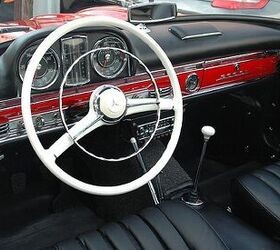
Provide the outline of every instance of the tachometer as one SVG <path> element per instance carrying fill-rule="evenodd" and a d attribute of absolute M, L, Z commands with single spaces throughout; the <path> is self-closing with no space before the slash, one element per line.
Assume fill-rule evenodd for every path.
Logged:
<path fill-rule="evenodd" d="M 37 69 L 33 83 L 32 88 L 38 90 L 45 89 L 51 86 L 56 80 L 59 74 L 59 67 L 60 69 L 59 59 L 55 51 L 51 49 L 49 49 L 44 56 L 41 61 L 37 68 Z M 19 67 L 18 69 L 19 75 L 22 81 L 23 81 L 26 70 L 29 62 L 34 53 L 38 46 L 39 45 L 33 45 L 24 51 L 19 60 Z"/>
<path fill-rule="evenodd" d="M 127 63 L 128 58 L 126 54 L 118 50 L 106 49 L 107 50 L 103 50 L 97 51 L 91 55 L 91 62 L 93 67 L 97 73 L 101 76 L 105 78 L 110 79 L 117 77 L 124 69 Z M 128 50 L 124 42 L 120 39 L 116 37 L 105 37 L 99 41 L 94 45 L 94 49 L 103 48 L 111 48 L 109 47 L 118 48 L 124 50 Z"/>

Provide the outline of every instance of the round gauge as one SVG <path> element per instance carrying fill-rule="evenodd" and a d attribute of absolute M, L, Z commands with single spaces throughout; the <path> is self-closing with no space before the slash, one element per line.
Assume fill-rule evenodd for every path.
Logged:
<path fill-rule="evenodd" d="M 187 77 L 187 78 L 185 82 L 186 84 L 185 86 L 187 91 L 193 92 L 197 90 L 198 90 L 199 86 L 199 78 L 197 74 L 195 73 L 191 74 Z"/>
<path fill-rule="evenodd" d="M 49 49 L 44 56 L 38 66 L 35 75 L 32 86 L 33 89 L 42 90 L 40 89 L 45 89 L 51 86 L 56 80 L 59 74 L 59 59 L 55 51 L 51 49 Z M 33 45 L 24 51 L 19 60 L 19 67 L 18 69 L 19 75 L 22 81 L 23 81 L 26 70 L 29 62 L 34 53 L 38 46 L 37 45 Z"/>
<path fill-rule="evenodd" d="M 91 62 L 93 67 L 97 73 L 101 76 L 105 78 L 110 79 L 117 77 L 124 69 L 127 63 L 127 55 L 121 51 L 110 49 L 110 47 L 116 48 L 124 50 L 128 50 L 124 42 L 118 38 L 116 37 L 105 37 L 99 41 L 94 45 L 94 49 L 105 48 L 109 48 L 107 49 L 97 51 L 91 55 Z"/>

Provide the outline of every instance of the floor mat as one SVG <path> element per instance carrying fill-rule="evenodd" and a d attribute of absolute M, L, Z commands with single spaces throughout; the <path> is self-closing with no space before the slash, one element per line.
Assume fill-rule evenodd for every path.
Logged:
<path fill-rule="evenodd" d="M 11 235 L 13 235 L 24 228 L 32 222 L 35 222 L 42 218 L 44 218 L 50 214 L 49 208 L 51 203 L 53 199 L 53 195 L 45 194 L 35 194 L 31 192 L 28 192 L 20 194 L 14 195 L 10 195 L 6 197 L 1 197 L 0 212 L 0 239 L 4 237 L 8 237 Z"/>
<path fill-rule="evenodd" d="M 57 242 L 70 238 L 72 238 L 83 232 L 90 230 L 94 230 L 101 225 L 101 220 L 97 218 L 93 212 L 89 209 L 85 208 L 72 208 L 60 213 L 52 214 L 41 220 L 25 228 L 16 234 L 8 237 L 0 237 L 0 250 L 10 250 L 14 249 L 21 250 L 26 250 L 41 249 L 46 247 L 51 246 Z"/>

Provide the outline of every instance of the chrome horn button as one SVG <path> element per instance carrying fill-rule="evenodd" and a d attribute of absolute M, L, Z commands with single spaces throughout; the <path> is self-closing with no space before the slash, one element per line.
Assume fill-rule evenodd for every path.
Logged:
<path fill-rule="evenodd" d="M 123 115 L 126 110 L 126 98 L 124 94 L 120 91 L 114 88 L 109 88 L 104 91 L 100 94 L 99 101 L 99 108 L 102 113 L 103 114 L 107 117 L 111 119 L 117 119 L 123 116 Z"/>
<path fill-rule="evenodd" d="M 114 122 L 118 121 L 125 115 L 127 107 L 127 101 L 125 96 L 123 92 L 118 88 L 114 86 L 108 86 L 108 84 L 105 88 L 103 87 L 101 91 L 99 92 L 95 100 L 95 106 L 99 112 L 103 117 L 105 121 L 110 122 Z"/>

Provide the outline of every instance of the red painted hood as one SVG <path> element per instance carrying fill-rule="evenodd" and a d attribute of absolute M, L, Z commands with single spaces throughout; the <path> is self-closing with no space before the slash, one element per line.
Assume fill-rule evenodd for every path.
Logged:
<path fill-rule="evenodd" d="M 64 24 L 66 22 L 76 19 L 88 16 L 95 16 L 102 15 L 114 17 L 123 20 L 128 20 L 127 8 L 122 7 L 118 6 L 105 6 L 101 7 L 97 7 L 89 8 L 83 10 L 76 13 L 69 13 L 55 14 L 43 15 L 35 17 L 29 20 L 22 20 L 11 22 L 4 23 L 0 23 L 0 30 L 7 29 L 7 30 L 18 27 L 19 29 L 20 27 L 27 28 L 22 31 L 13 31 L 1 34 L 0 31 L 0 43 L 1 43 L 13 40 L 18 37 L 24 34 L 33 30 L 39 29 L 50 26 L 55 26 Z"/>

